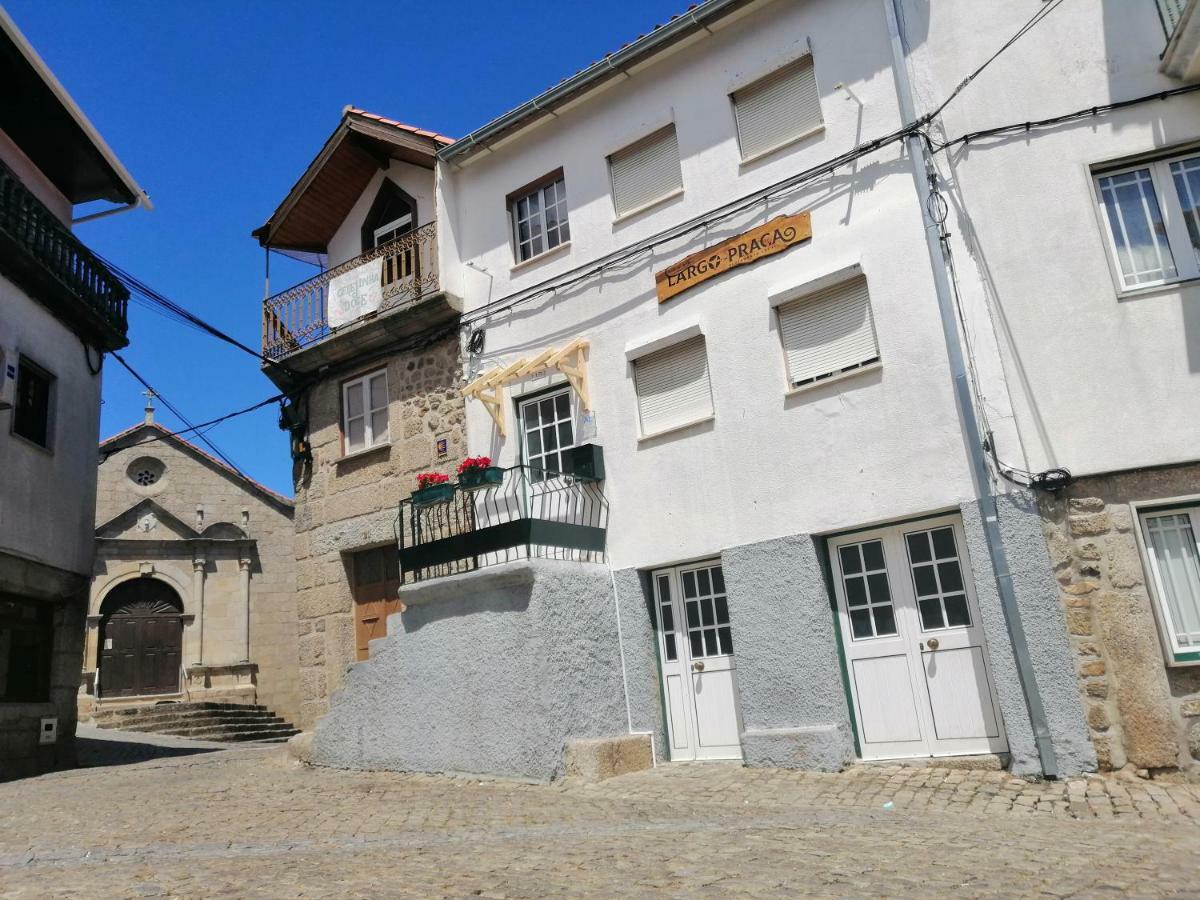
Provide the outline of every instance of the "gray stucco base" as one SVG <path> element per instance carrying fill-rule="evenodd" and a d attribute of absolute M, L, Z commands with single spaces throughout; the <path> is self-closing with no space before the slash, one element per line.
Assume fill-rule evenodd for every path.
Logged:
<path fill-rule="evenodd" d="M 856 758 L 837 650 L 837 638 L 821 561 L 815 542 L 804 534 L 726 549 L 722 554 L 733 635 L 743 727 L 742 746 L 746 765 L 838 771 Z"/>
<path fill-rule="evenodd" d="M 489 774 L 548 781 L 561 772 L 564 744 L 575 739 L 618 737 L 628 733 L 612 590 L 608 567 L 565 561 L 528 560 L 404 587 L 402 594 L 407 610 L 388 619 L 388 636 L 371 644 L 371 659 L 353 666 L 314 735 L 311 758 L 313 763 L 344 768 Z"/>
<path fill-rule="evenodd" d="M 1037 684 L 1045 708 L 1060 778 L 1097 769 L 1095 751 L 1090 741 L 1066 625 L 1035 499 L 1029 491 L 1016 491 L 998 498 L 999 521 L 1012 577 L 1012 582 Z M 1039 775 L 1043 773 L 1016 664 L 1009 630 L 985 541 L 980 506 L 975 502 L 962 505 L 963 522 L 983 628 L 987 637 L 991 669 L 1004 719 L 1011 756 L 1011 772 L 1020 775 Z"/>

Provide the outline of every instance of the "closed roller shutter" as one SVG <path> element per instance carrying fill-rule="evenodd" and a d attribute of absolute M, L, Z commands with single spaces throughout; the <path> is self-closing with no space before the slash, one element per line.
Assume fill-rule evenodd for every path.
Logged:
<path fill-rule="evenodd" d="M 634 361 L 635 386 L 642 434 L 648 435 L 713 416 L 713 405 L 706 353 L 705 338 L 701 335 L 647 355 Z"/>
<path fill-rule="evenodd" d="M 879 354 L 865 277 L 858 277 L 780 306 L 778 312 L 782 339 L 791 384 L 799 385 L 877 361 Z"/>
<path fill-rule="evenodd" d="M 822 123 L 820 104 L 811 55 L 799 60 L 732 94 L 742 158 L 749 158 L 782 144 L 792 138 L 810 131 Z"/>
<path fill-rule="evenodd" d="M 632 145 L 612 155 L 609 161 L 616 214 L 621 215 L 646 205 L 681 188 L 682 177 L 675 128 L 672 124 L 638 141 Z"/>

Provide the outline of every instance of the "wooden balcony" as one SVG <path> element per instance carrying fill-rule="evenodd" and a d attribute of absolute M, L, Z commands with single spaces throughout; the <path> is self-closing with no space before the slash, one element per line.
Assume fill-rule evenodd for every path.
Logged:
<path fill-rule="evenodd" d="M 108 351 L 126 346 L 128 291 L 109 268 L 101 261 L 35 196 L 27 189 L 10 169 L 0 163 L 0 270 L 87 340 Z"/>
<path fill-rule="evenodd" d="M 264 301 L 262 327 L 262 345 L 264 357 L 279 359 L 316 344 L 367 321 L 418 305 L 421 301 L 439 292 L 439 280 L 436 223 L 430 223 L 326 271 Z M 345 308 L 330 310 L 331 293 L 357 270 L 364 270 L 368 265 L 379 270 L 379 290 L 360 314 L 347 317 Z"/>

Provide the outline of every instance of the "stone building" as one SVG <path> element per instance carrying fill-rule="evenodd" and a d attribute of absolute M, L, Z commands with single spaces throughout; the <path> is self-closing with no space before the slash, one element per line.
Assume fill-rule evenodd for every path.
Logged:
<path fill-rule="evenodd" d="M 0 8 L 0 381 L 0 780 L 39 773 L 74 763 L 77 677 L 93 552 L 93 518 L 96 486 L 95 449 L 98 438 L 104 354 L 127 345 L 127 289 L 73 232 L 76 222 L 150 204 L 139 186 L 4 11 Z"/>
<path fill-rule="evenodd" d="M 145 421 L 101 443 L 95 532 L 97 551 L 89 601 L 79 713 L 83 716 L 113 708 L 146 705 L 168 700 L 209 701 L 265 706 L 288 720 L 299 714 L 292 502 L 239 473 L 153 421 L 153 407 L 147 406 Z"/>
<path fill-rule="evenodd" d="M 255 232 L 264 248 L 319 263 L 325 271 L 266 300 L 264 308 L 264 353 L 274 359 L 263 371 L 293 397 L 289 414 L 294 425 L 296 611 L 299 637 L 299 727 L 310 728 L 328 709 L 330 695 L 341 686 L 347 668 L 368 655 L 368 641 L 386 635 L 387 616 L 399 609 L 396 526 L 399 504 L 415 486 L 415 475 L 425 471 L 452 473 L 465 448 L 457 302 L 440 287 L 434 206 L 434 155 L 447 138 L 347 107 L 334 134 L 267 223 Z"/>

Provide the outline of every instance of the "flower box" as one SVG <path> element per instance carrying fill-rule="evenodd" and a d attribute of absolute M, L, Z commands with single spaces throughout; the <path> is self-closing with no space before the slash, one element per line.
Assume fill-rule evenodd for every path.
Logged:
<path fill-rule="evenodd" d="M 423 506 L 451 500 L 457 487 L 451 483 L 437 483 L 417 490 L 411 493 L 410 500 L 414 506 Z"/>
<path fill-rule="evenodd" d="M 502 468 L 493 466 L 464 468 L 459 475 L 459 485 L 466 489 L 475 489 L 491 485 L 498 485 L 502 483 L 504 471 Z"/>

